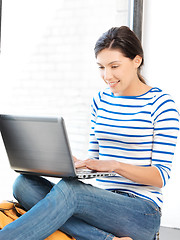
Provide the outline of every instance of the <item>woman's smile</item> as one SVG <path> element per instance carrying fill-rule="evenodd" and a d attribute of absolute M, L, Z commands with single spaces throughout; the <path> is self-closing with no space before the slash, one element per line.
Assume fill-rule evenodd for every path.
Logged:
<path fill-rule="evenodd" d="M 118 84 L 119 82 L 120 84 L 120 80 L 116 80 L 118 81 L 112 81 L 110 82 L 106 81 L 107 84 L 112 88 L 116 87 Z"/>

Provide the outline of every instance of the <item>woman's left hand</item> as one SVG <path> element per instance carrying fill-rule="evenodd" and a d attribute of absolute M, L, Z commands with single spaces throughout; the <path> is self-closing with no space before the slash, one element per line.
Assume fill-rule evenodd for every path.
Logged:
<path fill-rule="evenodd" d="M 90 159 L 86 159 L 88 160 L 81 161 L 81 165 L 80 162 L 78 162 L 76 166 L 77 168 L 80 167 L 85 167 L 89 169 L 98 171 L 107 172 L 112 172 L 113 170 L 114 162 L 116 161 L 106 161 L 100 160 Z"/>

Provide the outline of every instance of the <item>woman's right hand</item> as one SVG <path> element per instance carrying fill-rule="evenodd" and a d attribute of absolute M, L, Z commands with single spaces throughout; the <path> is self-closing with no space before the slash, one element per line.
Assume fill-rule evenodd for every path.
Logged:
<path fill-rule="evenodd" d="M 75 164 L 75 168 L 85 168 L 86 166 L 85 162 L 86 161 L 82 160 L 77 159 L 74 155 L 73 158 Z"/>

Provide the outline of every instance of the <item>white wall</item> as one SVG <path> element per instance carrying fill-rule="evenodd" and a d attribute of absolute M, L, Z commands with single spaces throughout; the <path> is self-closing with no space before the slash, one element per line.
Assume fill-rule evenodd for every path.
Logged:
<path fill-rule="evenodd" d="M 143 73 L 150 85 L 159 87 L 172 95 L 179 109 L 180 109 L 180 29 L 179 25 L 180 21 L 180 15 L 179 11 L 180 7 L 180 0 L 144 0 L 144 16 L 143 39 L 143 43 L 145 54 L 145 65 Z M 171 178 L 164 190 L 164 201 L 162 221 L 162 225 L 180 228 L 180 191 L 179 193 L 180 185 L 180 139 L 179 139 L 175 153 Z"/>

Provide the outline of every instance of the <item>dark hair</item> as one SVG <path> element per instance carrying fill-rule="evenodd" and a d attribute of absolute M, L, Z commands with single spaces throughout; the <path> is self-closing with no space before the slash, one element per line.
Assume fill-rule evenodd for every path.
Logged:
<path fill-rule="evenodd" d="M 138 69 L 137 73 L 139 78 L 141 82 L 145 83 L 144 79 L 140 73 L 141 66 L 143 65 L 144 61 L 144 55 L 141 43 L 133 31 L 132 31 L 126 26 L 121 26 L 120 28 L 116 27 L 112 28 L 103 34 L 98 40 L 95 45 L 94 52 L 95 50 L 95 55 L 97 58 L 98 53 L 104 49 L 108 48 L 111 49 L 115 49 L 120 50 L 120 51 L 124 56 L 133 60 L 138 54 L 141 58 L 142 56 L 142 61 Z"/>

